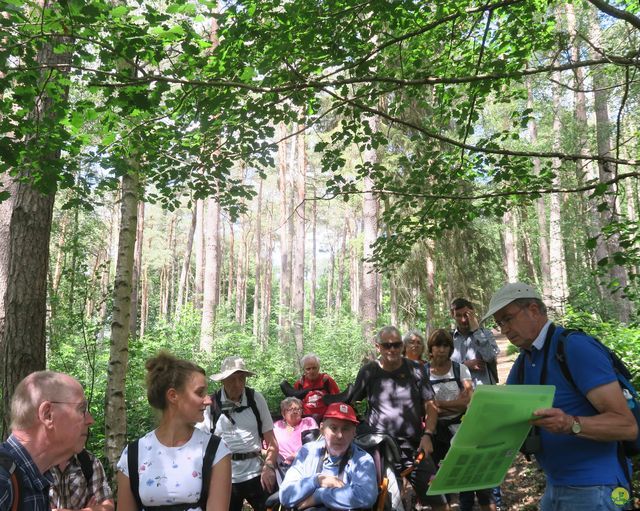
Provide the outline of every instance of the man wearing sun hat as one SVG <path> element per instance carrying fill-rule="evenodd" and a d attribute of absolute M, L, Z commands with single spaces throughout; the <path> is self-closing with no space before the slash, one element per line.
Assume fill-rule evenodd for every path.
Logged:
<path fill-rule="evenodd" d="M 552 408 L 535 410 L 532 424 L 539 430 L 540 446 L 535 455 L 547 477 L 547 487 L 541 501 L 541 511 L 562 511 L 587 509 L 620 510 L 612 498 L 619 487 L 629 487 L 626 462 L 618 457 L 618 441 L 636 439 L 637 426 L 624 398 L 613 369 L 611 358 L 602 346 L 593 338 L 581 332 L 564 335 L 565 329 L 549 321 L 546 308 L 536 288 L 524 283 L 509 283 L 498 290 L 491 299 L 489 308 L 482 321 L 493 315 L 498 328 L 520 351 L 507 380 L 507 384 L 540 384 L 555 385 L 556 390 Z M 563 346 L 565 360 L 574 385 L 564 375 L 557 356 L 559 345 Z"/>
<path fill-rule="evenodd" d="M 296 508 L 318 507 L 330 509 L 347 509 L 370 508 L 374 505 L 377 498 L 376 472 L 373 458 L 365 451 L 353 443 L 358 422 L 353 408 L 345 403 L 337 402 L 329 405 L 326 410 L 320 426 L 322 436 L 319 440 L 303 445 L 286 474 L 280 488 L 279 496 L 281 504 L 287 508 Z"/>
<path fill-rule="evenodd" d="M 246 386 L 246 377 L 256 375 L 247 369 L 244 360 L 237 356 L 231 356 L 224 359 L 221 365 L 220 372 L 211 376 L 211 380 L 222 383 L 222 388 L 211 396 L 212 404 L 205 412 L 205 420 L 197 426 L 214 433 L 223 439 L 232 453 L 232 493 L 229 507 L 230 511 L 241 511 L 245 498 L 256 511 L 264 510 L 266 498 L 276 489 L 276 477 L 275 470 L 278 452 L 278 448 L 273 429 L 273 422 L 266 402 L 262 394 Z M 263 439 L 268 446 L 264 463 L 260 456 Z"/>

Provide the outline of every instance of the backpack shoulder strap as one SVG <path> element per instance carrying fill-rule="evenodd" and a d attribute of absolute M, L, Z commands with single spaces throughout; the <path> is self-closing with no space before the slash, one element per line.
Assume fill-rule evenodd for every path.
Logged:
<path fill-rule="evenodd" d="M 208 494 L 209 489 L 213 463 L 220 441 L 220 437 L 212 434 L 208 442 L 203 459 L 202 476 L 202 486 L 200 498 L 197 505 L 203 510 L 206 509 Z"/>
<path fill-rule="evenodd" d="M 136 440 L 128 445 L 127 463 L 129 474 L 129 480 L 132 493 L 138 507 L 138 511 L 143 509 L 139 491 L 138 455 L 139 440 Z"/>
<path fill-rule="evenodd" d="M 556 349 L 556 358 L 558 362 L 562 373 L 565 378 L 574 389 L 577 389 L 577 387 L 569 369 L 565 354 L 564 341 L 571 333 L 575 332 L 575 330 L 564 330 L 558 338 Z"/>
<path fill-rule="evenodd" d="M 515 366 L 517 363 L 516 370 L 516 380 L 517 384 L 521 385 L 524 384 L 524 356 L 521 352 L 516 359 L 514 363 Z"/>
<path fill-rule="evenodd" d="M 245 387 L 246 396 L 248 405 L 251 409 L 255 416 L 258 428 L 258 432 L 261 439 L 263 438 L 262 426 L 262 422 L 259 410 L 258 409 L 257 404 L 255 400 L 255 392 L 253 388 Z"/>
<path fill-rule="evenodd" d="M 0 451 L 0 466 L 4 468 L 8 473 L 10 477 L 12 490 L 12 498 L 11 511 L 18 511 L 22 506 L 20 505 L 21 485 L 21 478 L 19 478 L 16 470 L 17 466 L 12 456 L 8 453 L 4 451 Z"/>
<path fill-rule="evenodd" d="M 83 449 L 80 453 L 77 454 L 77 458 L 81 467 L 82 472 L 87 483 L 88 487 L 90 487 L 94 471 L 93 464 L 92 460 L 87 450 Z"/>
<path fill-rule="evenodd" d="M 221 390 L 219 390 L 210 396 L 211 398 L 210 412 L 211 424 L 210 431 L 213 435 L 218 421 L 222 413 L 221 400 Z"/>
<path fill-rule="evenodd" d="M 322 379 L 323 386 L 322 384 L 322 386 L 324 390 L 328 393 L 330 393 L 330 385 L 329 376 L 325 373 L 324 372 Z"/>
<path fill-rule="evenodd" d="M 458 362 L 452 361 L 453 372 L 454 378 L 458 386 L 459 390 L 463 390 L 463 385 L 461 379 L 461 372 L 460 365 Z"/>

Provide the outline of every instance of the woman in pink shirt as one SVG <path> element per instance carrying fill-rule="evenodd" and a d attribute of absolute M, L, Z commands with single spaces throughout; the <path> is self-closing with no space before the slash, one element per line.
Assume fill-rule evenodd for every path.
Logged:
<path fill-rule="evenodd" d="M 283 473 L 288 469 L 298 451 L 302 445 L 302 432 L 319 428 L 316 422 L 312 417 L 302 417 L 302 413 L 303 409 L 301 400 L 295 397 L 287 397 L 282 401 L 280 406 L 283 419 L 276 421 L 273 430 L 278 443 L 279 451 L 278 463 Z"/>

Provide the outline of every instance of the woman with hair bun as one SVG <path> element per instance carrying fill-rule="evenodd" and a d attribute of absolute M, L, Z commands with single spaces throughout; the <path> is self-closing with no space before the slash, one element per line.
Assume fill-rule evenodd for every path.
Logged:
<path fill-rule="evenodd" d="M 177 358 L 165 351 L 146 361 L 146 375 L 147 396 L 150 405 L 162 413 L 158 427 L 125 448 L 117 464 L 118 511 L 139 511 L 160 508 L 164 511 L 228 511 L 231 489 L 231 462 L 230 451 L 219 437 L 195 428 L 195 424 L 203 420 L 204 410 L 212 403 L 208 393 L 204 369 L 188 361 Z"/>

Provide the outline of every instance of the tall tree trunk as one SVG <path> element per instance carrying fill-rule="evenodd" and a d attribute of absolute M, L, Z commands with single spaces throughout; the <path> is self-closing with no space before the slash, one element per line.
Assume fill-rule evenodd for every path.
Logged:
<path fill-rule="evenodd" d="M 507 282 L 518 282 L 518 262 L 517 239 L 517 224 L 514 212 L 511 210 L 504 213 L 503 218 L 504 231 L 503 232 L 503 252 L 505 264 L 505 269 L 507 277 Z"/>
<path fill-rule="evenodd" d="M 142 254 L 144 227 L 145 205 L 144 200 L 138 203 L 136 242 L 134 252 L 134 261 L 132 281 L 131 311 L 130 322 L 130 329 L 131 335 L 134 339 L 137 335 L 138 313 L 138 296 L 140 284 L 140 278 L 142 263 Z"/>
<path fill-rule="evenodd" d="M 148 287 L 148 270 L 145 265 L 142 270 L 141 296 L 140 327 L 140 338 L 143 338 L 148 320 L 148 315 L 149 303 L 148 296 L 149 298 Z"/>
<path fill-rule="evenodd" d="M 361 285 L 360 259 L 357 243 L 354 241 L 358 239 L 358 223 L 350 219 L 347 225 L 349 229 L 348 237 L 351 241 L 349 244 L 349 283 L 350 305 L 350 309 L 353 315 L 357 317 L 362 317 L 362 309 L 360 289 Z"/>
<path fill-rule="evenodd" d="M 248 224 L 248 219 L 244 217 L 240 224 L 237 263 L 236 280 L 235 284 L 236 290 L 235 319 L 238 324 L 242 325 L 243 312 L 245 309 L 244 297 L 245 289 L 245 278 L 244 274 L 246 253 L 246 244 Z"/>
<path fill-rule="evenodd" d="M 46 364 L 46 311 L 47 273 L 49 265 L 49 251 L 55 194 L 44 195 L 32 187 L 29 181 L 33 174 L 32 163 L 24 157 L 16 178 L 11 178 L 7 172 L 0 174 L 0 189 L 9 193 L 9 198 L 0 203 L 0 361 L 0 387 L 2 394 L 0 401 L 0 438 L 5 438 L 9 431 L 9 414 L 7 406 L 17 384 L 31 372 L 44 369 Z M 61 152 L 57 149 L 44 154 L 41 148 L 53 143 L 43 138 L 52 136 L 47 127 L 50 122 L 55 123 L 67 105 L 68 86 L 61 83 L 54 85 L 60 78 L 67 79 L 70 53 L 55 53 L 54 48 L 69 41 L 59 37 L 50 37 L 49 42 L 38 51 L 37 62 L 44 67 L 51 66 L 55 71 L 43 71 L 40 81 L 46 80 L 51 87 L 43 87 L 39 102 L 31 114 L 31 120 L 46 128 L 41 134 L 35 135 L 25 140 L 24 155 L 34 155 L 38 166 L 48 173 L 57 173 Z M 47 90 L 58 90 L 56 97 L 51 97 Z"/>
<path fill-rule="evenodd" d="M 253 336 L 259 343 L 261 336 L 260 328 L 261 324 L 260 313 L 261 284 L 262 258 L 262 204 L 263 180 L 259 178 L 258 189 L 256 220 L 256 247 L 255 252 L 256 256 L 255 261 L 255 281 L 253 307 Z"/>
<path fill-rule="evenodd" d="M 191 222 L 181 269 L 176 306 L 176 318 L 179 319 L 180 317 L 181 308 L 185 305 L 186 301 L 189 272 L 190 265 L 197 220 L 197 209 L 195 206 L 192 212 Z"/>
<path fill-rule="evenodd" d="M 236 288 L 234 277 L 234 269 L 236 265 L 235 254 L 235 235 L 234 226 L 230 221 L 229 226 L 229 254 L 228 258 L 229 264 L 228 280 L 227 297 L 227 302 L 230 308 L 234 300 L 234 296 Z"/>
<path fill-rule="evenodd" d="M 267 246 L 264 260 L 265 264 L 261 296 L 261 317 L 262 325 L 260 329 L 261 333 L 260 344 L 263 348 L 267 346 L 271 316 L 272 292 L 273 244 L 274 246 L 273 235 L 273 215 L 271 210 L 269 216 L 270 219 L 267 240 Z"/>
<path fill-rule="evenodd" d="M 335 289 L 335 311 L 338 317 L 341 315 L 343 299 L 344 278 L 345 268 L 345 263 L 347 247 L 348 219 L 349 218 L 345 217 L 345 225 L 342 232 L 342 236 L 337 264 L 338 269 L 337 272 L 337 279 Z"/>
<path fill-rule="evenodd" d="M 330 247 L 330 252 L 329 267 L 327 279 L 326 298 L 326 311 L 325 315 L 328 316 L 332 314 L 333 310 L 333 288 L 335 273 L 335 251 L 333 243 Z"/>
<path fill-rule="evenodd" d="M 305 293 L 305 264 L 306 210 L 305 202 L 306 196 L 306 177 L 307 165 L 306 138 L 304 134 L 304 125 L 297 126 L 301 131 L 297 136 L 298 148 L 297 152 L 298 160 L 297 171 L 295 175 L 295 203 L 293 219 L 294 224 L 292 282 L 292 317 L 294 339 L 299 360 L 304 353 L 304 315 Z"/>
<path fill-rule="evenodd" d="M 135 244 L 136 240 L 139 185 L 137 162 L 132 160 L 130 164 L 131 171 L 122 176 L 121 210 L 113 301 L 113 310 L 111 328 L 111 336 L 105 411 L 105 453 L 112 467 L 115 467 L 125 443 L 126 423 L 125 382 L 128 364 L 128 350 L 130 330 L 131 298 Z"/>
<path fill-rule="evenodd" d="M 561 229 L 561 195 L 557 194 L 551 194 L 549 216 L 550 224 L 549 231 L 551 284 L 552 282 L 550 306 L 558 315 L 563 315 L 568 293 L 567 278 L 566 274 L 564 242 Z M 560 151 L 561 129 L 561 123 L 560 114 L 561 110 L 560 97 L 560 72 L 554 72 L 553 77 L 555 82 L 552 86 L 553 92 L 553 151 Z M 559 188 L 561 184 L 560 176 L 561 164 L 558 159 L 553 159 L 554 176 L 553 183 L 554 188 Z"/>
<path fill-rule="evenodd" d="M 280 242 L 281 264 L 280 289 L 279 332 L 279 338 L 282 343 L 287 343 L 290 338 L 290 316 L 292 267 L 291 254 L 289 249 L 290 245 L 289 234 L 290 234 L 289 227 L 292 221 L 290 213 L 290 200 L 287 192 L 289 179 L 288 174 L 288 169 L 287 146 L 286 141 L 282 140 L 278 145 L 278 164 L 279 174 L 278 185 L 280 193 Z M 283 123 L 279 123 L 279 138 L 283 140 L 286 135 L 286 127 Z"/>
<path fill-rule="evenodd" d="M 378 199 L 373 192 L 375 184 L 372 178 L 368 174 L 364 179 L 363 218 L 363 274 L 361 294 L 362 298 L 362 322 L 364 339 L 372 340 L 377 320 L 378 301 L 377 276 L 374 265 L 369 260 L 373 255 L 373 246 L 378 236 Z M 364 162 L 373 165 L 377 163 L 378 159 L 376 151 L 372 148 L 364 152 Z M 379 121 L 378 117 L 371 117 L 368 121 L 372 134 L 378 133 Z"/>
<path fill-rule="evenodd" d="M 218 251 L 220 247 L 219 238 L 220 210 L 220 206 L 217 200 L 213 198 L 207 198 L 205 206 L 204 235 L 206 242 L 205 255 L 203 300 L 200 339 L 200 350 L 211 353 L 213 345 L 213 328 L 215 320 L 218 277 Z"/>
<path fill-rule="evenodd" d="M 391 325 L 398 325 L 399 320 L 398 309 L 398 301 L 396 280 L 394 275 L 389 275 L 389 287 L 390 301 L 389 305 L 390 309 L 390 321 Z"/>
<path fill-rule="evenodd" d="M 429 240 L 427 242 L 427 255 L 425 259 L 426 282 L 425 291 L 426 319 L 425 332 L 428 337 L 435 327 L 435 299 L 436 295 L 435 272 L 435 264 L 433 256 L 435 249 L 433 241 Z"/>
<path fill-rule="evenodd" d="M 535 204 L 538 222 L 539 244 L 540 273 L 542 284 L 542 297 L 546 303 L 550 303 L 551 299 L 551 276 L 549 246 L 549 230 L 547 222 L 547 210 L 544 197 L 537 198 Z M 530 117 L 528 124 L 529 139 L 533 147 L 537 144 L 537 125 L 535 119 Z M 528 95 L 527 104 L 528 108 L 533 109 L 533 94 L 531 80 L 527 78 L 526 83 Z M 540 159 L 536 157 L 533 160 L 534 172 L 539 176 L 541 172 L 541 164 Z"/>
<path fill-rule="evenodd" d="M 204 243 L 205 245 L 204 230 L 205 219 L 204 202 L 202 199 L 196 199 L 196 230 L 194 234 L 195 252 L 195 270 L 194 293 L 194 305 L 196 309 L 202 309 L 202 302 L 204 291 L 204 276 L 205 256 Z"/>
<path fill-rule="evenodd" d="M 592 73 L 594 104 L 596 120 L 596 135 L 598 155 L 602 157 L 612 157 L 610 135 L 611 127 L 609 119 L 607 81 L 601 70 L 596 68 Z M 616 284 L 612 294 L 619 320 L 623 322 L 628 322 L 632 312 L 632 304 L 624 295 L 624 290 L 628 283 L 628 277 L 626 269 L 619 265 L 613 264 L 612 258 L 620 249 L 618 233 L 614 233 L 606 239 L 607 254 L 611 265 L 609 269 L 609 280 Z M 616 200 L 618 192 L 616 184 L 608 186 L 604 199 L 607 206 L 601 213 L 601 226 L 606 226 L 615 221 L 618 214 Z M 600 48 L 602 37 L 599 19 L 595 8 L 590 5 L 590 39 L 595 48 Z M 600 162 L 598 166 L 600 182 L 616 178 L 618 173 L 617 164 Z M 596 52 L 592 47 L 591 51 L 594 56 Z"/>
<path fill-rule="evenodd" d="M 314 179 L 313 188 L 312 217 L 312 223 L 311 227 L 312 233 L 311 268 L 311 278 L 309 302 L 309 326 L 311 331 L 313 331 L 316 312 L 316 301 L 317 279 L 317 204 L 315 183 Z"/>

